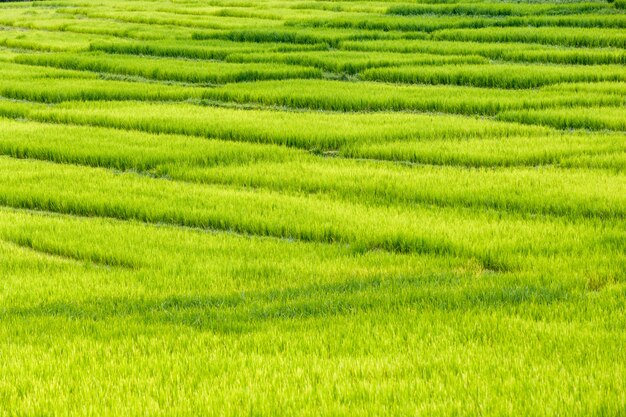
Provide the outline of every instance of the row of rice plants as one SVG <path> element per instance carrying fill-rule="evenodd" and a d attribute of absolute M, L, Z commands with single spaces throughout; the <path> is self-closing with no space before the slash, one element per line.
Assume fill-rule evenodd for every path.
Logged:
<path fill-rule="evenodd" d="M 255 43 L 235 42 L 223 40 L 215 41 L 196 41 L 192 43 L 188 41 L 147 41 L 143 42 L 123 41 L 92 42 L 88 48 L 92 51 L 101 51 L 113 54 L 140 55 L 159 56 L 164 57 L 215 60 L 223 60 L 231 54 L 241 53 L 278 52 L 327 49 L 326 44 L 314 45 L 292 45 L 281 43 L 267 43 L 263 44 Z"/>
<path fill-rule="evenodd" d="M 307 14 L 313 11 L 328 11 L 334 13 L 377 13 L 382 14 L 386 12 L 388 5 L 386 2 L 328 2 L 306 1 L 296 3 L 290 2 L 283 3 L 284 7 L 299 11 L 303 11 Z"/>
<path fill-rule="evenodd" d="M 538 62 L 561 64 L 595 65 L 600 64 L 626 64 L 626 52 L 619 48 L 600 48 L 596 49 L 584 48 L 567 48 L 536 44 L 479 42 L 467 41 L 463 42 L 455 41 L 407 40 L 396 40 L 392 41 L 380 40 L 356 42 L 352 41 L 342 42 L 340 48 L 346 50 L 369 52 L 382 51 L 387 51 L 403 53 L 425 53 L 445 55 L 477 55 L 496 60 L 519 62 Z"/>
<path fill-rule="evenodd" d="M 453 86 L 411 85 L 396 85 L 367 82 L 346 82 L 330 80 L 294 80 L 286 84 L 279 81 L 265 81 L 249 83 L 230 84 L 206 90 L 203 97 L 214 100 L 241 103 L 259 103 L 264 105 L 339 111 L 401 111 L 408 110 L 431 111 L 472 115 L 477 114 L 494 115 L 501 111 L 511 109 L 544 108 L 574 106 L 607 105 L 621 106 L 626 103 L 623 93 L 609 89 L 582 95 L 576 91 L 559 89 L 560 84 L 549 90 L 526 90 L 516 91 L 501 89 Z"/>
<path fill-rule="evenodd" d="M 186 7 L 183 8 L 163 3 L 154 3 L 139 1 L 121 3 L 119 2 L 105 0 L 96 4 L 72 4 L 73 7 L 66 8 L 63 13 L 72 14 L 72 10 L 77 9 L 86 9 L 94 11 L 100 11 L 137 12 L 141 11 L 146 12 L 154 11 L 152 12 L 167 13 L 172 15 L 195 16 L 216 15 L 214 14 L 223 8 L 215 3 L 202 5 L 192 2 L 188 2 Z"/>
<path fill-rule="evenodd" d="M 92 5 L 88 8 L 70 8 L 63 10 L 63 13 L 78 14 L 83 10 L 89 13 L 108 13 L 111 17 L 123 16 L 127 13 L 144 18 L 156 17 L 158 19 L 180 19 L 187 20 L 200 17 L 210 22 L 215 22 L 215 17 L 238 18 L 237 25 L 248 21 L 252 22 L 249 26 L 259 26 L 262 20 L 269 20 L 268 25 L 273 25 L 273 21 L 280 21 L 303 15 L 309 16 L 326 17 L 336 15 L 336 12 L 319 9 L 310 9 L 304 12 L 294 8 L 292 3 L 278 4 L 274 2 L 265 2 L 261 4 L 235 4 L 231 3 L 219 4 L 215 2 L 208 5 L 189 5 L 185 8 L 167 6 L 160 4 L 156 7 L 149 3 L 134 2 L 125 6 L 118 3 L 101 3 L 97 5 Z M 204 22 L 191 22 L 190 26 L 200 25 Z M 234 19 L 224 19 L 223 22 L 230 23 Z M 174 26 L 182 21 L 174 20 Z"/>
<path fill-rule="evenodd" d="M 121 25 L 108 19 L 81 19 L 77 17 L 52 15 L 46 18 L 40 17 L 41 11 L 36 16 L 25 14 L 20 18 L 11 17 L 4 14 L 0 15 L 0 24 L 15 29 L 25 29 L 78 34 L 85 36 L 109 36 L 142 40 L 188 39 L 190 36 L 188 28 L 172 26 L 158 26 L 138 23 Z"/>
<path fill-rule="evenodd" d="M 626 83 L 622 82 L 595 82 L 593 83 L 566 83 L 548 86 L 543 88 L 544 91 L 558 92 L 561 93 L 575 92 L 581 95 L 583 94 L 614 94 L 622 96 L 626 96 Z"/>
<path fill-rule="evenodd" d="M 238 42 L 276 43 L 277 42 L 293 44 L 307 44 L 314 45 L 325 44 L 335 47 L 339 45 L 342 41 L 351 40 L 378 39 L 394 39 L 402 37 L 402 33 L 393 33 L 366 31 L 353 29 L 330 29 L 308 28 L 301 29 L 285 27 L 287 28 L 274 29 L 264 28 L 221 31 L 199 31 L 192 33 L 192 39 L 197 40 L 222 39 Z M 425 38 L 427 34 L 416 34 L 416 38 Z"/>
<path fill-rule="evenodd" d="M 548 136 L 503 138 L 489 138 L 469 140 L 436 140 L 411 142 L 407 141 L 378 143 L 372 142 L 343 147 L 338 154 L 348 158 L 362 158 L 423 164 L 446 165 L 456 165 L 476 167 L 538 166 L 547 165 L 575 168 L 598 168 L 621 172 L 626 171 L 626 150 L 623 138 L 620 134 L 604 135 L 570 134 L 552 134 Z"/>
<path fill-rule="evenodd" d="M 73 70 L 60 69 L 56 68 L 25 65 L 7 61 L 2 63 L 0 67 L 0 75 L 3 79 L 10 80 L 30 79 L 37 80 L 41 80 L 45 79 L 49 80 L 84 79 L 89 79 L 94 80 L 98 78 L 97 74 Z"/>
<path fill-rule="evenodd" d="M 0 80 L 0 96 L 12 99 L 51 103 L 75 100 L 79 101 L 122 100 L 157 101 L 182 101 L 194 99 L 201 99 L 204 95 L 204 90 L 198 88 L 141 82 L 134 82 L 110 80 L 86 80 L 66 79 L 53 82 L 45 79 L 23 79 L 18 81 L 10 79 Z"/>
<path fill-rule="evenodd" d="M 268 1 L 261 3 L 227 2 L 214 0 L 209 4 L 193 4 L 189 1 L 185 8 L 160 4 L 156 7 L 152 4 L 135 2 L 123 5 L 115 2 L 102 3 L 98 10 L 135 11 L 168 13 L 177 16 L 217 16 L 266 19 L 271 20 L 283 20 L 287 18 L 300 15 L 325 17 L 336 15 L 336 11 L 323 7 L 303 8 L 292 2 L 284 2 Z M 365 8 L 360 5 L 355 5 L 358 10 L 353 11 L 364 12 L 371 9 Z M 375 11 L 383 12 L 385 8 L 378 6 Z"/>
<path fill-rule="evenodd" d="M 398 83 L 417 83 L 462 85 L 479 87 L 502 88 L 532 88 L 565 82 L 571 82 L 626 81 L 626 74 L 622 66 L 616 65 L 577 66 L 524 64 L 494 64 L 490 65 L 445 65 L 434 67 L 418 67 L 376 68 L 365 70 L 359 74 L 362 79 L 372 81 L 378 81 Z"/>
<path fill-rule="evenodd" d="M 545 4 L 545 3 L 472 3 L 459 3 L 449 4 L 403 4 L 390 6 L 387 11 L 388 14 L 405 16 L 416 15 L 427 15 L 431 14 L 452 15 L 489 16 L 512 16 L 545 15 L 578 14 L 583 13 L 598 12 L 612 9 L 611 4 L 603 3 L 581 2 Z"/>
<path fill-rule="evenodd" d="M 256 27 L 269 28 L 282 26 L 282 22 L 271 19 L 247 18 L 242 19 L 237 17 L 204 15 L 201 20 L 194 16 L 186 17 L 179 14 L 173 15 L 152 10 L 147 12 L 135 11 L 121 11 L 99 10 L 91 8 L 74 8 L 62 10 L 63 14 L 86 16 L 91 19 L 109 19 L 119 22 L 137 24 L 145 24 L 159 26 L 177 26 L 195 29 L 208 29 L 225 30 L 245 28 L 247 29 Z"/>
<path fill-rule="evenodd" d="M 173 133 L 229 140 L 287 145 L 312 150 L 334 150 L 344 145 L 370 141 L 395 141 L 399 140 L 503 137 L 545 134 L 551 130 L 542 127 L 449 115 L 386 113 L 356 113 L 286 112 L 270 110 L 248 110 L 233 108 L 209 107 L 186 104 L 135 102 L 67 102 L 52 106 L 0 101 L 0 115 L 49 122 L 96 126 L 145 131 L 151 133 Z"/>
<path fill-rule="evenodd" d="M 6 62 L 0 69 L 0 96 L 13 99 L 51 103 L 74 100 L 84 101 L 103 100 L 137 100 L 160 101 L 182 101 L 192 99 L 201 99 L 204 95 L 204 89 L 177 85 L 171 85 L 159 83 L 136 82 L 96 79 L 97 75 L 93 73 L 44 67 L 15 64 Z"/>
<path fill-rule="evenodd" d="M 520 42 L 579 47 L 595 48 L 600 47 L 615 47 L 622 48 L 626 47 L 626 33 L 621 29 L 564 28 L 525 27 L 491 27 L 489 28 L 465 29 L 449 29 L 438 31 L 431 36 L 435 40 L 468 41 L 491 42 Z"/>
<path fill-rule="evenodd" d="M 613 64 L 626 64 L 626 52 L 621 49 L 575 49 L 573 50 L 544 50 L 522 51 L 504 51 L 499 58 L 506 61 L 521 62 L 527 62 L 586 65 Z"/>
<path fill-rule="evenodd" d="M 97 53 L 87 54 L 24 54 L 15 58 L 15 62 L 31 65 L 37 65 L 68 69 L 137 76 L 158 80 L 197 83 L 219 83 L 271 79 L 302 78 L 319 78 L 323 75 L 320 70 L 314 68 L 275 64 L 246 64 L 205 61 L 193 61 L 170 58 L 140 58 L 130 55 L 110 55 Z"/>
<path fill-rule="evenodd" d="M 499 114 L 498 118 L 502 120 L 507 120 L 537 125 L 542 125 L 555 127 L 559 129 L 579 129 L 602 130 L 610 130 L 626 132 L 626 110 L 624 106 L 618 107 L 604 107 L 566 108 L 546 109 L 542 111 L 536 110 L 521 110 L 506 112 Z"/>
<path fill-rule="evenodd" d="M 67 32 L 43 31 L 39 30 L 17 30 L 13 28 L 8 28 L 4 30 L 0 30 L 0 45 L 6 47 L 48 52 L 76 52 L 88 49 L 91 42 L 104 41 L 110 38 L 104 36 L 93 35 L 87 38 L 83 35 Z"/>
<path fill-rule="evenodd" d="M 343 13 L 337 16 L 317 18 L 298 18 L 285 21 L 285 26 L 290 28 L 303 30 L 315 28 L 319 30 L 329 29 L 342 30 L 359 30 L 372 33 L 379 32 L 397 32 L 397 37 L 429 38 L 429 33 L 444 29 L 472 28 L 493 26 L 495 23 L 494 19 L 486 18 L 458 17 L 440 17 L 428 16 L 412 18 L 402 18 L 377 14 L 360 14 L 348 15 Z"/>
<path fill-rule="evenodd" d="M 179 163 L 184 165 L 201 166 L 237 164 L 248 164 L 266 160 L 275 162 L 301 159 L 308 154 L 298 150 L 279 146 L 231 142 L 215 139 L 209 140 L 192 136 L 169 135 L 161 134 L 157 135 L 134 131 L 84 126 L 76 126 L 45 123 L 17 121 L 0 118 L 0 154 L 23 159 L 28 158 L 46 160 L 59 163 L 66 163 L 123 170 L 146 171 L 167 163 Z"/>
<path fill-rule="evenodd" d="M 136 11 L 155 11 L 177 15 L 192 15 L 196 16 L 213 15 L 225 8 L 235 8 L 244 10 L 247 9 L 253 10 L 257 9 L 262 10 L 272 10 L 273 2 L 265 2 L 262 4 L 255 4 L 251 2 L 239 1 L 235 3 L 213 0 L 208 3 L 204 2 L 190 1 L 186 2 L 185 7 L 180 7 L 175 4 L 161 3 L 163 2 L 156 3 L 148 1 L 121 2 L 109 0 L 104 0 L 93 7 L 99 10 Z M 77 7 L 85 7 L 85 4 L 74 6 Z"/>
<path fill-rule="evenodd" d="M 270 10 L 262 10 L 258 8 L 250 7 L 223 7 L 212 13 L 209 13 L 214 16 L 229 17 L 234 17 L 250 19 L 263 19 L 280 21 L 284 19 L 286 13 L 290 15 L 294 13 L 292 10 L 273 8 Z"/>
<path fill-rule="evenodd" d="M 382 206 L 426 204 L 442 207 L 456 207 L 487 208 L 514 213 L 562 216 L 574 219 L 581 217 L 616 218 L 626 218 L 626 194 L 619 192 L 626 189 L 626 175 L 593 171 L 528 167 L 500 169 L 468 169 L 464 167 L 449 167 L 409 166 L 338 159 L 321 160 L 312 159 L 293 162 L 261 162 L 245 166 L 235 165 L 215 167 L 191 167 L 175 163 L 157 167 L 155 171 L 159 176 L 209 184 L 221 184 L 241 188 L 263 188 L 285 193 L 323 194 L 335 200 L 344 200 L 356 203 L 365 202 Z"/>
<path fill-rule="evenodd" d="M 232 53 L 224 59 L 229 62 L 236 62 L 240 63 L 253 62 L 282 63 L 292 65 L 316 67 L 329 72 L 355 74 L 362 70 L 377 67 L 400 66 L 433 65 L 464 63 L 471 63 L 475 64 L 486 63 L 486 59 L 478 56 L 464 55 L 456 56 L 452 55 L 444 56 L 429 54 L 402 54 L 371 52 L 331 51 L 324 51 L 287 52 L 277 53 L 273 52 L 247 53 Z"/>
<path fill-rule="evenodd" d="M 622 29 L 626 27 L 626 15 L 622 14 L 581 14 L 579 15 L 557 16 L 512 17 L 494 22 L 493 26 L 508 27 L 557 27 L 566 29 L 569 28 L 586 28 L 611 29 Z"/>
<path fill-rule="evenodd" d="M 533 27 L 538 28 L 548 28 L 568 30 L 570 28 L 598 28 L 595 30 L 611 28 L 614 30 L 626 27 L 626 16 L 621 14 L 613 15 L 602 14 L 594 15 L 587 14 L 564 16 L 508 17 L 504 18 L 478 17 L 424 16 L 404 18 L 374 14 L 370 15 L 360 14 L 349 16 L 343 15 L 335 17 L 309 18 L 298 18 L 285 21 L 287 27 L 316 28 L 357 29 L 371 31 L 396 31 L 404 33 L 404 37 L 416 37 L 419 32 L 437 35 L 438 31 L 453 30 L 467 31 L 473 29 L 498 27 L 503 28 Z"/>
<path fill-rule="evenodd" d="M 399 207 L 370 207 L 366 205 L 335 201 L 321 197 L 284 195 L 273 192 L 251 191 L 154 179 L 130 174 L 118 175 L 100 169 L 0 158 L 0 204 L 17 208 L 24 208 L 87 216 L 97 216 L 165 223 L 319 242 L 341 242 L 360 250 L 379 248 L 395 252 L 414 252 L 457 255 L 477 258 L 491 269 L 515 268 L 520 256 L 527 253 L 544 254 L 563 252 L 570 254 L 587 252 L 589 245 L 597 245 L 598 227 L 606 233 L 619 231 L 619 225 L 605 221 L 585 221 L 581 218 L 574 224 L 570 219 L 518 217 L 501 212 L 473 211 L 459 208 Z"/>

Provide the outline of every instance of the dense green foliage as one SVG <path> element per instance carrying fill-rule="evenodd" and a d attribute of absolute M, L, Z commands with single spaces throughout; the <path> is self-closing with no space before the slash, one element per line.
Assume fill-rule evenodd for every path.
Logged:
<path fill-rule="evenodd" d="M 0 417 L 29 416 L 621 416 L 626 413 L 626 12 L 623 1 L 300 0 L 99 0 L 0 1 Z"/>

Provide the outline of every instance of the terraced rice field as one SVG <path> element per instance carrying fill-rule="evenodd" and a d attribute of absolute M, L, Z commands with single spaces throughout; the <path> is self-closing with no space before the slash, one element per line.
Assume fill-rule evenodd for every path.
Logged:
<path fill-rule="evenodd" d="M 46 0 L 0 3 L 0 416 L 625 416 L 626 408 L 626 1 L 336 0 Z"/>

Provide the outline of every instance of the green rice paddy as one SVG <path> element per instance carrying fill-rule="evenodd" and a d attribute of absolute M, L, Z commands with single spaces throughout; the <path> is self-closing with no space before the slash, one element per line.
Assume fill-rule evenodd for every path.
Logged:
<path fill-rule="evenodd" d="M 625 1 L 341 0 L 70 0 L 0 1 L 0 416 L 538 416 L 617 417 L 626 415 L 626 5 Z"/>

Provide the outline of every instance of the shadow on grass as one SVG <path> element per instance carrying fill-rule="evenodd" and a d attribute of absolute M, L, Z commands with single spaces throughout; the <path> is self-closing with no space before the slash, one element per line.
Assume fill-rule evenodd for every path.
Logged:
<path fill-rule="evenodd" d="M 313 285 L 289 289 L 252 292 L 244 292 L 221 296 L 172 296 L 161 298 L 136 299 L 132 298 L 99 298 L 78 302 L 59 302 L 24 308 L 17 307 L 0 310 L 0 320 L 18 319 L 55 318 L 91 322 L 119 319 L 128 319 L 149 325 L 189 326 L 200 331 L 210 331 L 218 333 L 241 333 L 257 331 L 265 324 L 319 318 L 354 315 L 362 312 L 378 311 L 382 313 L 399 312 L 409 309 L 427 311 L 461 311 L 474 312 L 511 309 L 523 304 L 532 303 L 545 305 L 565 301 L 570 295 L 569 290 L 530 286 L 497 286 L 486 281 L 469 287 L 453 275 L 442 276 L 428 278 L 412 278 L 356 280 L 326 285 Z"/>
<path fill-rule="evenodd" d="M 112 268 L 112 267 L 136 270 L 140 269 L 142 265 L 134 261 L 119 258 L 112 255 L 102 255 L 94 252 L 90 253 L 86 251 L 81 252 L 68 250 L 61 247 L 37 242 L 30 237 L 26 236 L 2 236 L 0 240 L 13 245 L 17 247 L 47 256 L 56 257 L 81 263 L 88 262 L 101 267 Z"/>

